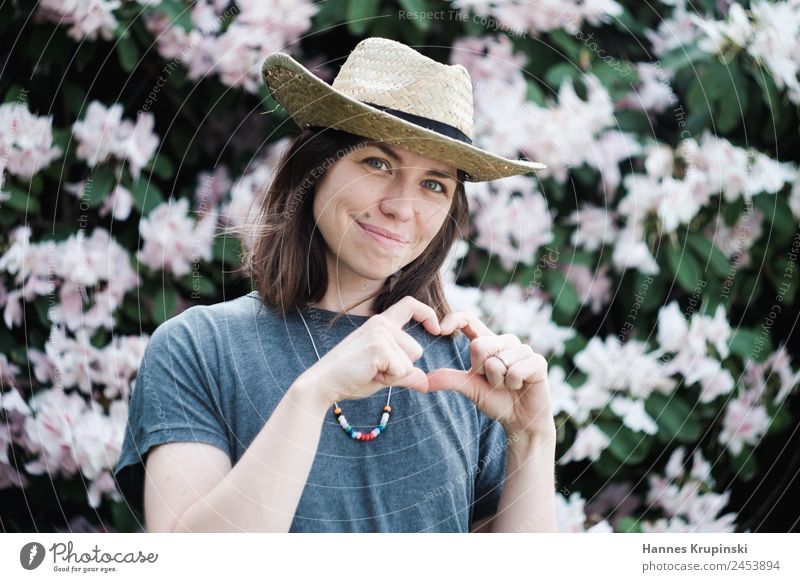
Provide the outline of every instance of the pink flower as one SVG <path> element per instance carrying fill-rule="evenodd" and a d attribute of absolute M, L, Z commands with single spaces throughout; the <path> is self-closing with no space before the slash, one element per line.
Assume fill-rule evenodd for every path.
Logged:
<path fill-rule="evenodd" d="M 563 464 L 587 459 L 593 462 L 598 460 L 601 453 L 607 448 L 610 443 L 609 437 L 600 429 L 593 424 L 591 424 L 579 429 L 575 439 L 572 445 L 566 453 L 559 459 L 558 463 Z"/>
<path fill-rule="evenodd" d="M 618 231 L 614 219 L 614 215 L 605 208 L 584 204 L 581 209 L 575 211 L 565 220 L 565 224 L 572 224 L 576 226 L 570 241 L 575 247 L 582 247 L 591 252 L 595 251 L 608 244 L 613 243 Z"/>
<path fill-rule="evenodd" d="M 730 401 L 726 407 L 722 430 L 719 435 L 718 442 L 729 449 L 734 456 L 741 453 L 745 445 L 756 446 L 770 425 L 770 418 L 763 405 L 752 403 L 746 391 L 735 399 Z"/>
<path fill-rule="evenodd" d="M 585 512 L 585 501 L 580 492 L 573 492 L 567 497 L 558 492 L 556 495 L 556 514 L 558 529 L 559 533 L 611 533 L 611 526 L 604 520 L 603 520 L 587 528 L 587 516 Z"/>
<path fill-rule="evenodd" d="M 26 104 L 14 103 L 0 104 L 0 170 L 6 170 L 11 174 L 26 178 L 30 178 L 61 154 L 61 150 L 53 144 L 52 123 L 52 116 L 38 117 L 30 113 Z M 0 187 L 2 187 L 2 174 L 0 174 Z"/>
<path fill-rule="evenodd" d="M 213 208 L 197 224 L 188 216 L 189 204 L 187 198 L 181 198 L 176 201 L 170 201 L 162 203 L 140 222 L 139 231 L 144 241 L 144 246 L 137 254 L 137 258 L 152 269 L 165 269 L 179 278 L 191 272 L 192 262 L 200 260 L 210 261 L 213 241 L 218 214 Z"/>
<path fill-rule="evenodd" d="M 535 351 L 545 354 L 553 353 L 560 356 L 564 353 L 564 343 L 575 335 L 575 330 L 568 327 L 560 327 L 552 321 L 552 307 L 537 297 L 526 298 L 522 288 L 512 283 L 500 292 L 488 288 L 483 294 L 482 310 L 490 320 L 489 325 L 499 333 L 511 333 L 517 335 L 521 341 L 529 344 Z"/>
<path fill-rule="evenodd" d="M 73 123 L 73 133 L 78 143 L 76 154 L 78 158 L 86 161 L 89 167 L 93 167 L 113 157 L 119 160 L 128 162 L 132 176 L 138 177 L 142 168 L 151 160 L 159 144 L 159 137 L 153 133 L 154 119 L 152 113 L 141 113 L 137 118 L 135 124 L 128 120 L 122 120 L 122 105 L 118 103 L 108 108 L 98 101 L 94 101 L 89 104 L 84 120 Z"/>
<path fill-rule="evenodd" d="M 608 267 L 603 265 L 595 271 L 583 265 L 573 264 L 562 268 L 568 281 L 574 286 L 584 306 L 589 305 L 592 313 L 599 314 L 610 301 L 612 293 L 612 282 L 608 275 Z"/>
<path fill-rule="evenodd" d="M 103 394 L 106 398 L 115 398 L 120 397 L 127 401 L 129 395 L 131 382 L 139 368 L 149 338 L 148 334 L 141 336 L 114 336 L 113 341 L 102 350 L 102 356 L 99 373 L 99 383 L 106 385 Z"/>
<path fill-rule="evenodd" d="M 87 407 L 86 403 L 78 393 L 74 392 L 67 394 L 61 389 L 47 389 L 35 393 L 31 398 L 31 405 L 34 415 L 26 419 L 25 429 L 31 452 L 39 457 L 24 465 L 27 471 L 35 475 L 40 475 L 46 472 L 52 476 L 60 474 L 69 477 L 74 476 L 79 468 L 73 453 L 75 441 L 75 429 Z"/>
<path fill-rule="evenodd" d="M 68 36 L 77 41 L 81 41 L 85 39 L 94 40 L 100 37 L 106 40 L 111 40 L 118 23 L 112 12 L 121 6 L 121 1 L 115 0 L 41 0 L 36 15 L 38 19 L 46 20 L 60 24 L 67 24 L 71 25 L 67 32 Z"/>
<path fill-rule="evenodd" d="M 75 339 L 69 338 L 60 327 L 52 327 L 50 337 L 45 344 L 45 351 L 48 357 L 56 367 L 59 373 L 59 388 L 78 387 L 84 394 L 91 394 L 93 384 L 101 379 L 99 374 L 101 358 L 101 352 L 93 346 L 86 330 L 82 328 L 77 330 Z"/>

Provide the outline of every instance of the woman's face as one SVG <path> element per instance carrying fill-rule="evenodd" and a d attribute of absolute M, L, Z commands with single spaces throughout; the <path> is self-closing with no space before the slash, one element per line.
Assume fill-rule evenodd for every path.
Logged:
<path fill-rule="evenodd" d="M 313 216 L 328 247 L 329 259 L 334 258 L 339 277 L 348 271 L 363 278 L 382 281 L 418 257 L 443 226 L 452 205 L 456 189 L 456 168 L 386 143 L 369 142 L 354 149 L 333 164 L 318 183 L 313 206 Z M 387 231 L 400 241 L 392 240 L 368 230 Z"/>

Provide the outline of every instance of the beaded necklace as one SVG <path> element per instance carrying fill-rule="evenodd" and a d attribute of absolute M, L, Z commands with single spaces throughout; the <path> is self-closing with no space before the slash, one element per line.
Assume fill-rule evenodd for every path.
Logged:
<path fill-rule="evenodd" d="M 392 408 L 389 404 L 390 402 L 392 388 L 390 385 L 386 405 L 384 406 L 382 415 L 379 424 L 369 432 L 363 433 L 354 429 L 348 422 L 337 402 L 334 402 L 334 414 L 343 430 L 354 440 L 365 441 L 372 441 L 385 431 L 390 415 Z M 299 309 L 299 313 L 310 339 L 319 362 L 320 356 L 308 326 L 302 313 Z"/>

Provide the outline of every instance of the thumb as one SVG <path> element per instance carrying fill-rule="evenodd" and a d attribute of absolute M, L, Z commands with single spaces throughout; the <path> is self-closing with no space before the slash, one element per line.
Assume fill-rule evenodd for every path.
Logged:
<path fill-rule="evenodd" d="M 413 367 L 411 372 L 404 376 L 394 379 L 386 384 L 389 385 L 402 386 L 424 393 L 428 391 L 428 379 L 424 371 L 417 367 Z M 380 381 L 379 376 L 383 377 L 385 381 L 385 377 L 382 373 L 377 375 L 375 379 Z"/>
<path fill-rule="evenodd" d="M 471 398 L 476 389 L 476 374 L 466 371 L 448 368 L 442 368 L 431 371 L 427 375 L 429 392 L 444 390 L 455 390 Z"/>

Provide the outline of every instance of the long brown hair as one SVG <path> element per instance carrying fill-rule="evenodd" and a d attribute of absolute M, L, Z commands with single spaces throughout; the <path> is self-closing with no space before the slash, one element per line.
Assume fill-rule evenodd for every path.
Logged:
<path fill-rule="evenodd" d="M 324 240 L 316 227 L 312 210 L 316 185 L 333 163 L 348 153 L 364 145 L 368 138 L 329 128 L 312 127 L 305 129 L 291 142 L 278 161 L 276 172 L 266 194 L 253 230 L 252 247 L 244 251 L 242 271 L 254 284 L 262 301 L 283 316 L 288 312 L 319 301 L 324 297 L 329 284 Z M 348 307 L 346 312 L 374 297 L 374 313 L 380 313 L 407 295 L 431 306 L 441 320 L 451 309 L 445 298 L 439 272 L 454 242 L 466 233 L 469 222 L 468 204 L 464 188 L 466 173 L 459 169 L 457 175 L 458 182 L 448 216 L 440 230 L 420 256 L 391 276 L 377 292 Z"/>

